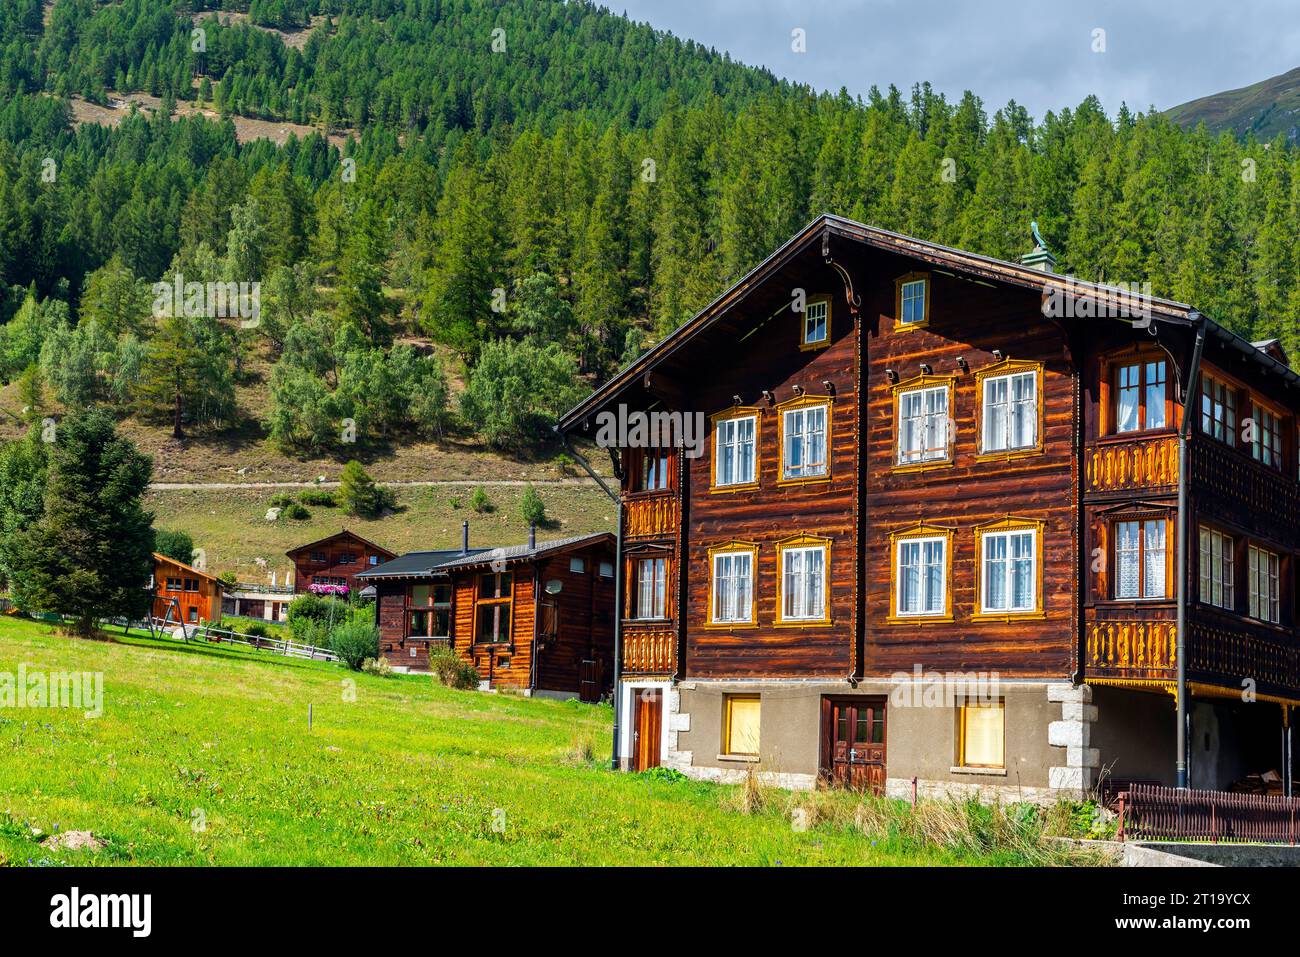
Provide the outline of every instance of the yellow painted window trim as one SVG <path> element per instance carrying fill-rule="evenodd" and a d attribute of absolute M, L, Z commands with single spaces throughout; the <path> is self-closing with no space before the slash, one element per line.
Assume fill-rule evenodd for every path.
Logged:
<path fill-rule="evenodd" d="M 804 351 L 813 351 L 823 349 L 830 345 L 833 314 L 833 302 L 831 294 L 817 294 L 809 297 L 805 300 L 805 312 L 796 313 L 799 320 L 799 350 Z M 826 334 L 824 339 L 812 342 L 807 341 L 806 306 L 824 302 L 827 308 L 825 329 Z"/>
<path fill-rule="evenodd" d="M 833 404 L 832 397 L 828 395 L 809 395 L 805 394 L 784 401 L 776 405 L 778 436 L 778 459 L 777 486 L 790 486 L 825 483 L 831 481 L 832 435 L 832 424 Z M 801 477 L 786 478 L 784 471 L 785 466 L 784 459 L 785 440 L 784 431 L 785 413 L 793 409 L 820 405 L 826 408 L 826 469 L 823 474 Z"/>
<path fill-rule="evenodd" d="M 895 281 L 895 314 L 894 331 L 912 330 L 927 327 L 929 323 L 931 314 L 931 273 L 927 271 L 913 271 L 898 277 Z M 914 282 L 924 282 L 923 318 L 919 321 L 909 323 L 903 322 L 903 287 L 907 284 Z"/>
<path fill-rule="evenodd" d="M 708 604 L 705 627 L 718 630 L 732 630 L 742 628 L 751 628 L 757 626 L 757 604 L 758 556 L 759 546 L 752 542 L 734 540 L 712 546 L 707 550 L 708 562 Z M 720 555 L 746 553 L 751 554 L 751 605 L 749 620 L 719 622 L 714 619 L 715 599 L 715 557 Z"/>
<path fill-rule="evenodd" d="M 709 490 L 711 494 L 728 494 L 755 490 L 760 486 L 761 464 L 761 431 L 763 420 L 763 409 L 757 406 L 733 406 L 710 417 L 710 435 Z M 718 461 L 717 438 L 717 427 L 719 422 L 750 417 L 755 418 L 754 478 L 752 482 L 722 485 L 717 485 L 717 467 Z"/>
<path fill-rule="evenodd" d="M 997 461 L 1006 461 L 1043 454 L 1045 450 L 1044 433 L 1044 362 L 1006 358 L 975 373 L 975 424 L 977 431 L 977 447 L 976 462 Z M 989 451 L 984 451 L 984 403 L 985 383 L 988 379 L 999 378 L 1025 372 L 1036 372 L 1036 444 L 1030 447 Z"/>
<path fill-rule="evenodd" d="M 831 559 L 830 550 L 832 539 L 824 537 L 803 534 L 780 541 L 776 543 L 777 558 L 776 563 L 776 603 L 773 627 L 782 628 L 797 628 L 822 627 L 831 624 L 830 606 L 831 602 Z M 823 585 L 824 599 L 823 616 L 816 618 L 808 618 L 784 619 L 784 557 L 786 552 L 793 549 L 820 547 L 824 548 L 824 581 Z"/>
<path fill-rule="evenodd" d="M 891 471 L 899 473 L 920 472 L 935 469 L 952 467 L 955 463 L 955 385 L 957 378 L 956 374 L 949 375 L 921 374 L 892 385 L 893 417 L 893 430 L 894 434 Z M 900 400 L 903 394 L 930 388 L 946 386 L 948 390 L 948 418 L 949 422 L 948 451 L 944 458 L 919 462 L 899 463 L 899 445 L 901 438 Z"/>
<path fill-rule="evenodd" d="M 952 583 L 953 551 L 955 528 L 923 523 L 918 524 L 890 533 L 890 568 L 889 609 L 885 622 L 896 624 L 921 624 L 935 622 L 952 622 L 954 618 L 952 602 Z M 944 586 L 945 592 L 944 611 L 937 613 L 900 614 L 897 610 L 899 597 L 898 576 L 899 565 L 898 549 L 901 542 L 916 539 L 932 539 L 941 538 L 945 540 Z"/>
<path fill-rule="evenodd" d="M 984 523 L 974 528 L 975 545 L 974 592 L 971 620 L 1013 621 L 1045 618 L 1043 587 L 1044 577 L 1043 559 L 1045 521 L 1019 518 L 1008 515 L 1002 519 Z M 983 538 L 986 533 L 1029 529 L 1035 532 L 1035 609 L 1015 611 L 984 611 L 982 603 L 983 589 Z"/>
<path fill-rule="evenodd" d="M 1002 714 L 1003 730 L 1002 753 L 1004 762 L 1000 765 L 979 765 L 966 763 L 965 712 L 968 705 L 964 704 L 958 706 L 956 718 L 957 722 L 957 750 L 956 759 L 958 767 L 989 771 L 1006 770 L 1006 705 L 1004 697 L 998 697 L 997 702 Z"/>
<path fill-rule="evenodd" d="M 757 694 L 725 694 L 724 699 L 723 732 L 721 743 L 725 754 L 740 756 L 757 756 L 759 752 L 737 752 L 730 749 L 731 740 L 732 708 L 733 701 L 755 701 L 759 703 L 760 725 L 760 736 L 759 745 L 761 749 L 761 696 Z"/>

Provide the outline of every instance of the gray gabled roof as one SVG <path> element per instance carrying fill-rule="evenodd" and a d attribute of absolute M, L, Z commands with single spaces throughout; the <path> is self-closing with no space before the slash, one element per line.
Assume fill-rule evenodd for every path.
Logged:
<path fill-rule="evenodd" d="M 603 541 L 614 542 L 613 533 L 602 532 L 575 536 L 538 543 L 531 547 L 526 544 L 487 549 L 471 549 L 467 554 L 457 550 L 418 551 L 408 553 L 359 574 L 355 578 L 371 581 L 385 579 L 434 577 L 446 575 L 455 570 L 515 564 Z"/>
<path fill-rule="evenodd" d="M 455 558 L 471 557 L 488 550 L 484 549 L 471 549 L 466 556 L 458 549 L 451 550 L 437 550 L 415 551 L 404 554 L 358 574 L 354 578 L 369 580 L 408 577 L 427 577 L 439 574 L 438 568 L 449 560 Z"/>

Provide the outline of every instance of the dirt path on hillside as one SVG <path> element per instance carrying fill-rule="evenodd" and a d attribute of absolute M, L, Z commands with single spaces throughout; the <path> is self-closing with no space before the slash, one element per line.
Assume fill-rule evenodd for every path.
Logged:
<path fill-rule="evenodd" d="M 559 479 L 515 480 L 399 480 L 391 481 L 377 480 L 377 484 L 388 487 L 464 487 L 489 486 L 502 487 L 543 486 L 595 486 L 590 478 L 576 477 Z M 244 482 L 186 483 L 159 482 L 150 484 L 150 489 L 156 491 L 185 490 L 229 490 L 267 488 L 338 488 L 341 483 L 337 481 L 316 482 L 312 481 L 250 481 Z"/>

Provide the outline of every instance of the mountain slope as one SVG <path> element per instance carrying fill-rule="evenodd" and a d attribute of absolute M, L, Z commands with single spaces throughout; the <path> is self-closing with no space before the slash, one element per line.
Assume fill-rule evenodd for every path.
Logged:
<path fill-rule="evenodd" d="M 1191 101 L 1172 108 L 1166 114 L 1173 122 L 1190 129 L 1203 121 L 1212 132 L 1230 131 L 1241 137 L 1252 132 L 1258 140 L 1267 141 L 1282 133 L 1292 144 L 1300 138 L 1300 67 L 1288 72 L 1239 89 L 1225 91 Z"/>

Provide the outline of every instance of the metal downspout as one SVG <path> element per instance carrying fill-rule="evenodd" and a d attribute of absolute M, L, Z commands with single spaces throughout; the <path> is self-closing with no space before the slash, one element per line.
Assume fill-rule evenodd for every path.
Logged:
<path fill-rule="evenodd" d="M 623 598 L 623 545 L 624 541 L 623 524 L 623 505 L 621 496 L 615 494 L 599 475 L 593 470 L 587 460 L 571 446 L 567 433 L 559 433 L 566 450 L 616 505 L 615 604 L 614 614 L 613 717 L 611 769 L 619 771 L 619 750 L 621 726 L 621 661 Z"/>
<path fill-rule="evenodd" d="M 1188 511 L 1188 444 L 1195 406 L 1206 327 L 1205 316 L 1195 313 L 1198 323 L 1188 381 L 1184 391 L 1183 418 L 1179 432 L 1179 469 L 1177 519 L 1177 536 L 1178 570 L 1176 624 L 1177 685 L 1176 696 L 1176 780 L 1178 789 L 1186 789 L 1188 785 L 1188 739 L 1187 674 L 1186 669 L 1188 582 L 1190 571 L 1188 548 L 1189 544 Z"/>

